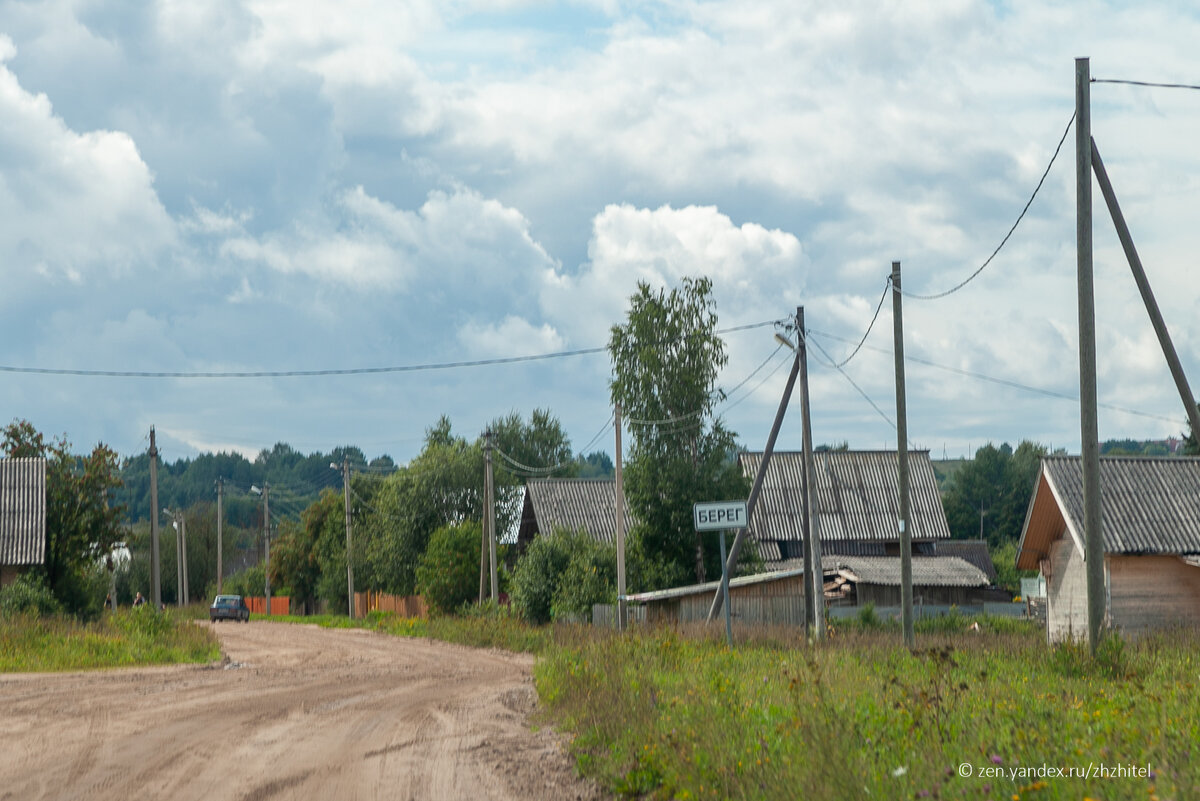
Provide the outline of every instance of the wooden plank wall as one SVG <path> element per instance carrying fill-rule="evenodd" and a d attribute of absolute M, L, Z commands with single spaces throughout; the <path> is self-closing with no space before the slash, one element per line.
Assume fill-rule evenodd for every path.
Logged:
<path fill-rule="evenodd" d="M 1200 567 L 1192 567 L 1173 555 L 1112 556 L 1108 559 L 1110 580 L 1110 618 L 1113 626 L 1123 633 L 1134 637 L 1161 629 L 1182 626 L 1191 627 L 1200 626 Z"/>

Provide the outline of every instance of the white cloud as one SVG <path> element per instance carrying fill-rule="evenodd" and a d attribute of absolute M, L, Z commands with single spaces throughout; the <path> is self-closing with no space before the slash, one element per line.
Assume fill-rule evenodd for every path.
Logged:
<path fill-rule="evenodd" d="M 534 355 L 562 351 L 566 344 L 563 338 L 551 325 L 544 323 L 539 327 L 516 315 L 508 315 L 498 324 L 480 324 L 474 321 L 465 325 L 458 331 L 458 340 L 468 352 L 486 357 L 503 357 L 515 355 Z"/>
<path fill-rule="evenodd" d="M 8 66 L 0 66 L 0 157 L 0 253 L 7 264 L 27 275 L 35 272 L 51 279 L 64 279 L 76 284 L 151 263 L 176 242 L 174 225 L 157 198 L 152 175 L 131 138 L 121 131 L 74 132 L 56 115 L 47 96 L 26 91 Z M 0 35 L 0 62 L 14 59 L 17 51 L 11 39 Z"/>

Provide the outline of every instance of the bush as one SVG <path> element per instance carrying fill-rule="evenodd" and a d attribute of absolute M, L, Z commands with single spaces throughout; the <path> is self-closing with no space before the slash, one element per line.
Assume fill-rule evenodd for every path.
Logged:
<path fill-rule="evenodd" d="M 434 531 L 427 547 L 418 564 L 416 575 L 418 588 L 433 613 L 450 613 L 477 596 L 482 528 L 479 522 L 470 521 L 455 525 L 445 526 Z"/>
<path fill-rule="evenodd" d="M 223 582 L 224 593 L 239 595 L 246 597 L 261 597 L 264 592 L 265 574 L 262 564 L 251 566 L 232 576 L 226 578 Z"/>
<path fill-rule="evenodd" d="M 544 624 L 552 620 L 553 602 L 560 578 L 570 560 L 570 534 L 562 530 L 535 538 L 515 567 L 512 579 L 512 600 L 515 607 L 529 623 Z"/>
<path fill-rule="evenodd" d="M 525 619 L 538 625 L 553 620 L 577 619 L 590 620 L 591 606 L 597 603 L 612 603 L 615 599 L 616 569 L 616 548 L 598 542 L 586 533 L 557 530 L 534 540 L 515 569 L 512 582 L 512 596 L 514 604 Z"/>
<path fill-rule="evenodd" d="M 43 575 L 35 572 L 27 572 L 20 575 L 14 583 L 0 590 L 0 617 L 14 617 L 20 615 L 34 615 L 42 617 L 54 616 L 62 611 L 61 606 L 45 583 Z"/>

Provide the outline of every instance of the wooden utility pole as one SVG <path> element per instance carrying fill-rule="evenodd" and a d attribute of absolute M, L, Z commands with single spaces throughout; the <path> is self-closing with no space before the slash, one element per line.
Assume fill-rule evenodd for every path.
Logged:
<path fill-rule="evenodd" d="M 177 577 L 177 607 L 182 607 L 184 604 L 184 552 L 181 533 L 182 528 L 180 518 L 178 511 L 171 511 L 172 525 L 175 536 Z"/>
<path fill-rule="evenodd" d="M 753 521 L 753 514 L 774 449 L 775 443 L 800 370 L 800 350 L 778 334 L 775 334 L 780 343 L 792 348 L 796 355 L 784 389 L 747 503 L 747 522 Z M 732 577 L 741 549 L 750 530 L 748 526 L 738 530 L 726 561 L 727 572 Z M 723 602 L 722 592 L 718 589 L 715 593 L 705 622 L 711 623 L 721 611 Z M 798 315 L 801 307 L 797 307 Z"/>
<path fill-rule="evenodd" d="M 623 514 L 624 505 L 622 451 L 622 405 L 618 402 L 614 405 L 615 439 L 615 522 L 617 557 L 617 624 L 619 630 L 624 631 L 627 626 L 626 580 L 624 515 Z"/>
<path fill-rule="evenodd" d="M 190 592 L 188 562 L 186 530 L 186 512 L 180 511 L 180 534 L 182 546 L 181 554 L 182 558 L 182 579 L 184 606 L 190 601 Z"/>
<path fill-rule="evenodd" d="M 891 277 L 893 302 L 894 346 L 898 451 L 898 475 L 900 518 L 898 522 L 900 538 L 901 596 L 903 636 L 905 646 L 910 649 L 915 648 L 915 639 L 913 613 L 912 564 L 912 538 L 910 526 L 910 504 L 904 354 L 901 279 L 901 263 L 893 260 Z"/>
<path fill-rule="evenodd" d="M 495 499 L 492 454 L 493 445 L 492 441 L 493 432 L 489 429 L 485 434 L 485 497 L 487 505 L 486 514 L 486 527 L 488 535 L 488 548 L 491 598 L 494 603 L 499 603 L 497 556 L 497 545 L 495 529 Z"/>
<path fill-rule="evenodd" d="M 352 556 L 352 523 L 350 495 L 350 471 L 348 456 L 344 455 L 342 470 L 343 474 L 345 519 L 347 572 L 348 588 L 348 617 L 353 620 L 355 616 L 355 598 Z"/>
<path fill-rule="evenodd" d="M 1090 121 L 1090 64 L 1088 58 L 1077 58 L 1075 62 L 1076 129 L 1077 252 L 1080 386 L 1081 461 L 1084 514 L 1084 551 L 1087 598 L 1089 647 L 1094 655 L 1099 644 L 1106 610 L 1105 593 L 1099 455 L 1093 270 L 1091 130 Z"/>
<path fill-rule="evenodd" d="M 222 594 L 223 590 L 223 478 L 219 477 L 217 480 L 217 595 Z"/>
<path fill-rule="evenodd" d="M 161 590 L 160 553 L 158 517 L 160 513 L 158 505 L 157 474 L 157 465 L 158 451 L 156 447 L 155 430 L 151 425 L 150 434 L 149 463 L 150 468 L 151 538 L 151 600 L 155 611 L 162 609 Z"/>
<path fill-rule="evenodd" d="M 800 370 L 803 464 L 802 504 L 804 517 L 803 526 L 805 544 L 804 555 L 806 620 L 813 638 L 818 641 L 822 638 L 824 625 L 823 604 L 823 573 L 821 565 L 819 536 L 815 508 L 815 471 L 812 440 L 807 365 L 807 339 L 803 306 L 797 309 L 798 347 Z"/>
<path fill-rule="evenodd" d="M 1193 438 L 1200 442 L 1200 413 L 1149 282 L 1096 145 L 1094 138 L 1091 138 L 1091 149 L 1092 167 L 1104 197 L 1135 280 L 1176 386 L 1187 415 Z"/>
<path fill-rule="evenodd" d="M 264 579 L 266 615 L 271 616 L 270 558 L 270 526 L 269 503 L 269 484 L 264 483 L 263 492 L 264 510 Z"/>

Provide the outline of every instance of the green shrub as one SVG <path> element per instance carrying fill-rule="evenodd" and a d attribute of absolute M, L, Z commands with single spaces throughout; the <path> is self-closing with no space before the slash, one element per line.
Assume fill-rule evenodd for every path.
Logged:
<path fill-rule="evenodd" d="M 61 606 L 45 583 L 44 579 L 38 572 L 27 572 L 22 574 L 10 585 L 0 590 L 0 617 L 14 617 L 18 615 L 31 615 L 46 617 L 58 614 L 62 611 Z"/>
<path fill-rule="evenodd" d="M 513 572 L 511 598 L 516 609 L 529 623 L 540 624 L 549 622 L 552 618 L 552 605 L 560 577 L 567 566 L 570 556 L 569 534 L 560 531 L 535 538 L 517 564 Z"/>
<path fill-rule="evenodd" d="M 450 613 L 477 596 L 478 588 L 482 528 L 480 522 L 468 521 L 455 525 L 445 526 L 434 531 L 427 547 L 418 564 L 416 574 L 418 587 L 431 611 L 437 613 Z"/>
<path fill-rule="evenodd" d="M 514 605 L 523 617 L 531 623 L 540 624 L 555 620 L 590 620 L 592 604 L 615 602 L 616 568 L 615 547 L 600 543 L 586 533 L 557 530 L 535 539 L 515 568 L 512 580 L 512 597 Z"/>

